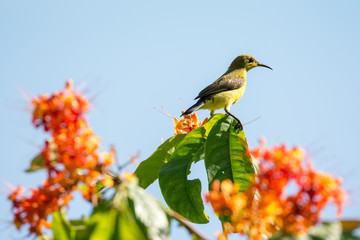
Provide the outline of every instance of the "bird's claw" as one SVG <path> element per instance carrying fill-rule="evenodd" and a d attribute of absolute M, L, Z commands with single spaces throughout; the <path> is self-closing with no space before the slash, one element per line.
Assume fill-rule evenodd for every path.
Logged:
<path fill-rule="evenodd" d="M 236 131 L 238 129 L 243 130 L 243 127 L 241 123 L 239 121 L 235 126 Z"/>

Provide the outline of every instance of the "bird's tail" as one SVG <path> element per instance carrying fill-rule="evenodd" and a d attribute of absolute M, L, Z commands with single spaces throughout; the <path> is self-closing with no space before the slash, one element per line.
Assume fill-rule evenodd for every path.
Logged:
<path fill-rule="evenodd" d="M 201 99 L 194 104 L 194 105 L 189 108 L 183 113 L 182 113 L 180 117 L 186 115 L 190 114 L 197 110 L 204 105 L 205 102 Z"/>

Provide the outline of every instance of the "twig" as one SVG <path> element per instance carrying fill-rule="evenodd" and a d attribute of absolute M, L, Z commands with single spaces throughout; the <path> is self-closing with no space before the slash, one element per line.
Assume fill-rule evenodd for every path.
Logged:
<path fill-rule="evenodd" d="M 110 170 L 111 171 L 106 172 L 105 174 L 111 177 L 114 182 L 114 185 L 118 185 L 122 182 L 121 178 L 114 173 Z"/>
<path fill-rule="evenodd" d="M 140 155 L 140 154 L 139 150 L 135 155 L 131 155 L 130 158 L 130 160 L 129 160 L 122 165 L 121 166 L 117 160 L 118 164 L 118 167 L 119 171 L 123 169 L 129 165 L 132 164 L 136 164 L 136 162 Z"/>
<path fill-rule="evenodd" d="M 189 224 L 185 218 L 178 213 L 172 210 L 170 210 L 170 213 L 171 217 L 178 221 L 180 225 L 186 228 L 191 235 L 195 235 L 198 239 L 205 240 L 209 239 L 207 238 L 195 228 Z"/>

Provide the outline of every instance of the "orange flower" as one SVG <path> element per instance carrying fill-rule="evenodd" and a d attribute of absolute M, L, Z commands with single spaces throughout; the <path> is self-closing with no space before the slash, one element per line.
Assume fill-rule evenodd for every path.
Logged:
<path fill-rule="evenodd" d="M 35 98 L 31 101 L 34 106 L 33 117 L 33 123 L 36 127 L 43 126 L 45 131 L 51 130 L 56 131 L 60 128 L 65 128 L 69 123 L 73 123 L 83 114 L 89 110 L 89 104 L 85 97 L 81 95 L 76 93 L 72 88 L 72 81 L 68 80 L 66 84 L 66 88 L 60 92 L 56 92 L 50 97 L 46 94 L 41 95 L 39 98 Z"/>
<path fill-rule="evenodd" d="M 228 178 L 220 183 L 218 180 L 215 180 L 212 185 L 212 191 L 205 195 L 206 200 L 211 202 L 213 208 L 216 213 L 222 216 L 230 216 L 232 212 L 242 209 L 246 204 L 246 196 L 237 194 L 239 188 L 236 184 L 232 184 L 232 183 Z"/>
<path fill-rule="evenodd" d="M 104 178 L 99 182 L 102 184 L 107 187 L 111 187 L 115 184 L 114 183 L 113 179 L 109 176 L 104 176 Z"/>
<path fill-rule="evenodd" d="M 304 164 L 306 157 L 304 149 L 296 147 L 289 149 L 284 145 L 276 146 L 272 148 L 266 148 L 265 140 L 261 140 L 259 147 L 251 151 L 252 155 L 259 161 L 259 172 L 246 191 L 242 193 L 237 193 L 238 186 L 232 183 L 228 180 L 224 180 L 221 184 L 217 181 L 213 182 L 211 191 L 206 194 L 206 200 L 211 203 L 214 210 L 225 222 L 223 234 L 219 238 L 233 232 L 237 232 L 241 234 L 248 234 L 250 239 L 263 239 L 263 236 L 271 237 L 275 233 L 279 231 L 287 233 L 298 234 L 305 233 L 308 229 L 319 221 L 322 209 L 329 203 L 336 203 L 339 217 L 346 195 L 345 191 L 341 188 L 341 180 L 335 178 L 329 174 L 325 174 L 315 170 L 310 163 Z M 297 185 L 298 191 L 293 194 L 286 194 L 286 189 L 290 182 Z"/>
<path fill-rule="evenodd" d="M 45 166 L 48 173 L 48 178 L 43 185 L 38 188 L 31 191 L 29 197 L 23 196 L 21 188 L 17 188 L 9 197 L 13 204 L 13 209 L 15 218 L 13 223 L 19 228 L 25 224 L 29 225 L 29 229 L 30 233 L 34 233 L 40 236 L 42 228 L 52 226 L 47 221 L 48 215 L 62 207 L 65 207 L 72 198 L 72 191 L 80 189 L 85 199 L 92 202 L 97 193 L 96 182 L 102 179 L 106 186 L 111 186 L 113 184 L 105 174 L 115 161 L 115 148 L 111 149 L 111 151 L 100 154 L 98 152 L 100 140 L 93 132 L 88 124 L 84 115 L 89 109 L 89 104 L 85 97 L 72 89 L 72 80 L 68 80 L 64 89 L 49 96 L 44 94 L 37 98 L 33 98 L 32 103 L 34 108 L 32 121 L 35 127 L 43 127 L 45 131 L 51 133 L 51 139 L 46 142 L 41 154 L 45 160 Z"/>
<path fill-rule="evenodd" d="M 196 113 L 194 111 L 194 113 L 187 115 L 183 116 L 185 117 L 179 121 L 177 118 L 173 117 L 175 121 L 174 123 L 175 127 L 175 134 L 189 133 L 191 131 L 196 128 L 205 124 L 209 118 L 205 118 L 203 122 L 199 121 L 198 122 L 198 117 Z"/>
<path fill-rule="evenodd" d="M 22 194 L 19 187 L 11 194 L 9 198 L 13 202 L 14 216 L 14 223 L 18 229 L 25 224 L 29 224 L 29 232 L 41 235 L 41 228 L 46 226 L 48 229 L 51 225 L 46 219 L 50 213 L 58 210 L 62 206 L 67 206 L 72 197 L 69 193 L 65 191 L 61 186 L 57 185 L 51 185 L 46 181 L 43 186 L 42 186 L 37 189 L 31 189 L 29 198 Z"/>
<path fill-rule="evenodd" d="M 125 171 L 123 176 L 123 180 L 127 182 L 131 182 L 135 180 L 136 179 L 136 175 L 134 174 L 132 174 L 127 171 Z"/>
<path fill-rule="evenodd" d="M 174 119 L 175 131 L 175 135 L 177 134 L 181 134 L 188 133 L 194 129 L 198 127 L 202 126 L 207 122 L 209 118 L 205 118 L 203 122 L 199 121 L 198 118 L 197 114 L 195 112 L 191 114 L 187 115 L 184 115 L 184 118 L 180 120 L 179 120 L 171 114 L 167 113 L 163 107 L 161 107 L 162 109 L 162 111 L 159 110 L 155 108 L 157 110 L 163 114 L 173 119 Z M 181 112 L 184 113 L 184 111 Z"/>
<path fill-rule="evenodd" d="M 111 166 L 115 161 L 115 148 L 112 149 L 112 150 L 108 152 L 104 152 L 103 155 L 103 160 L 102 164 L 106 166 Z"/>

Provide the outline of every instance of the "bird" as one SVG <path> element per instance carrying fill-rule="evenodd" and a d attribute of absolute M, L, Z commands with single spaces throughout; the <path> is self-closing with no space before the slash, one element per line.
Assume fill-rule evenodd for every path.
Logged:
<path fill-rule="evenodd" d="M 228 68 L 228 70 L 215 81 L 203 89 L 194 100 L 198 99 L 198 101 L 184 112 L 180 116 L 184 116 L 192 113 L 200 109 L 206 109 L 210 110 L 210 116 L 214 115 L 215 110 L 223 108 L 227 114 L 233 117 L 237 122 L 234 129 L 243 129 L 241 121 L 230 112 L 231 106 L 239 100 L 243 95 L 246 88 L 246 76 L 248 71 L 256 67 L 264 67 L 273 70 L 272 68 L 264 64 L 259 63 L 255 58 L 249 55 L 240 55 L 233 60 Z"/>

